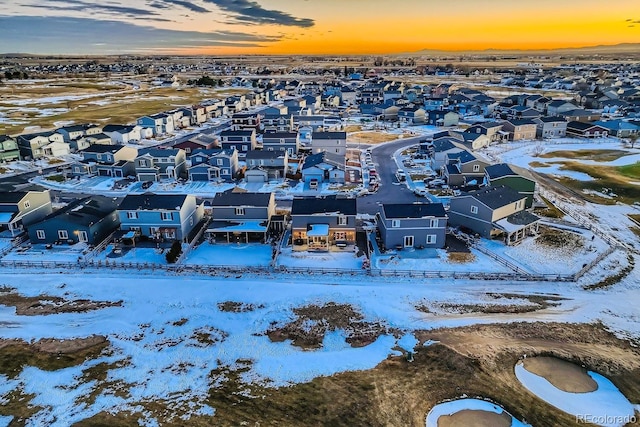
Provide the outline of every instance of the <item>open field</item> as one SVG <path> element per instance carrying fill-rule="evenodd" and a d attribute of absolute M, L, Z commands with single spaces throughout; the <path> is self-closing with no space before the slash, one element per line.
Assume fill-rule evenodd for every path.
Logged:
<path fill-rule="evenodd" d="M 426 414 L 436 403 L 465 395 L 487 398 L 498 403 L 517 418 L 536 426 L 576 426 L 575 418 L 534 397 L 515 379 L 514 366 L 525 352 L 528 356 L 547 355 L 585 365 L 587 369 L 602 372 L 633 402 L 640 400 L 640 352 L 627 342 L 619 340 L 598 325 L 519 323 L 510 325 L 487 325 L 419 332 L 415 334 L 421 343 L 431 339 L 437 343 L 418 348 L 411 363 L 402 356 L 391 357 L 369 371 L 342 373 L 287 387 L 275 389 L 243 382 L 242 377 L 247 368 L 221 368 L 210 372 L 219 385 L 210 390 L 207 401 L 215 409 L 215 424 L 222 426 L 264 424 L 290 426 L 345 425 L 397 426 L 423 426 Z M 136 421 L 136 414 L 119 413 L 114 415 L 102 412 L 75 426 L 93 426 L 98 425 L 127 426 Z M 171 413 L 171 408 L 164 402 L 148 402 L 141 407 L 154 413 Z M 190 417 L 189 426 L 209 426 L 213 420 L 208 417 Z M 182 420 L 161 423 L 168 426 L 182 425 Z"/>
<path fill-rule="evenodd" d="M 29 81 L 11 82 L 0 87 L 0 134 L 21 134 L 26 128 L 30 131 L 39 128 L 45 130 L 54 128 L 61 124 L 94 122 L 100 124 L 113 123 L 133 123 L 137 117 L 169 110 L 178 107 L 196 104 L 206 99 L 219 98 L 246 92 L 246 89 L 232 88 L 157 87 L 142 82 L 137 86 L 121 82 L 111 82 L 104 80 L 79 79 L 68 81 Z"/>
<path fill-rule="evenodd" d="M 565 150 L 549 151 L 538 156 L 542 158 L 553 158 L 584 159 L 602 162 L 607 162 L 616 160 L 624 156 L 629 155 L 628 151 L 609 149 L 605 149 L 599 150 L 594 149 L 590 150 L 579 150 L 571 151 Z"/>
<path fill-rule="evenodd" d="M 393 134 L 384 132 L 368 131 L 359 132 L 348 134 L 347 139 L 347 143 L 357 143 L 376 144 L 380 144 L 386 142 L 392 141 L 400 138 L 408 136 L 403 134 Z"/>
<path fill-rule="evenodd" d="M 624 166 L 615 167 L 607 166 L 595 166 L 574 162 L 566 161 L 568 162 L 561 162 L 561 169 L 587 174 L 594 179 L 590 181 L 585 181 L 568 178 L 558 178 L 563 184 L 575 190 L 581 191 L 585 193 L 585 198 L 594 202 L 607 204 L 619 201 L 630 204 L 640 200 L 640 184 L 636 181 L 640 180 L 640 163 Z M 599 193 L 603 193 L 603 189 L 608 189 L 617 196 L 610 198 L 604 197 L 592 194 L 588 191 Z"/>

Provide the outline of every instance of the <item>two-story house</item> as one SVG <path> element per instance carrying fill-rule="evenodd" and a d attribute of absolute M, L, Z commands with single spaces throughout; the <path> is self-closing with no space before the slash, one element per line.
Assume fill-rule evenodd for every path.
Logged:
<path fill-rule="evenodd" d="M 457 126 L 459 122 L 460 117 L 458 113 L 452 111 L 442 110 L 433 110 L 427 112 L 426 122 L 428 125 L 449 127 L 450 126 Z"/>
<path fill-rule="evenodd" d="M 525 211 L 526 197 L 515 190 L 505 186 L 487 187 L 458 196 L 454 197 L 450 200 L 449 223 L 454 226 L 463 227 L 472 231 L 485 238 L 492 238 L 501 235 L 505 235 L 505 244 L 510 245 L 520 241 L 530 234 L 537 232 L 539 218 L 535 215 Z"/>
<path fill-rule="evenodd" d="M 187 140 L 175 144 L 171 147 L 178 149 L 183 149 L 187 155 L 188 155 L 197 150 L 202 149 L 212 149 L 217 148 L 218 144 L 218 137 L 214 135 L 200 134 Z"/>
<path fill-rule="evenodd" d="M 489 164 L 480 160 L 468 151 L 464 151 L 447 153 L 446 158 L 446 163 L 442 170 L 442 175 L 450 187 L 457 187 L 471 185 L 475 184 L 478 185 L 482 183 L 485 173 L 485 169 Z"/>
<path fill-rule="evenodd" d="M 135 170 L 138 181 L 159 181 L 162 179 L 186 179 L 187 175 L 186 153 L 180 149 L 156 149 L 155 148 L 140 150 L 135 160 Z"/>
<path fill-rule="evenodd" d="M 211 215 L 212 220 L 205 233 L 217 242 L 235 243 L 239 242 L 246 243 L 253 241 L 266 242 L 272 219 L 276 212 L 275 198 L 273 193 L 236 193 L 229 191 L 216 195 L 210 203 L 212 211 Z"/>
<path fill-rule="evenodd" d="M 137 125 L 144 128 L 148 128 L 153 129 L 154 135 L 162 135 L 174 132 L 175 127 L 174 124 L 174 119 L 173 115 L 168 114 L 164 113 L 158 113 L 152 115 L 144 116 L 137 119 Z"/>
<path fill-rule="evenodd" d="M 314 180 L 317 183 L 329 182 L 334 183 L 345 183 L 345 157 L 337 156 L 331 153 L 323 151 L 312 155 L 307 156 L 302 164 L 301 169 L 302 178 L 307 186 Z"/>
<path fill-rule="evenodd" d="M 193 181 L 217 181 L 221 180 L 229 182 L 235 178 L 238 171 L 238 152 L 234 149 L 211 149 L 209 150 L 197 150 L 193 152 L 189 158 L 191 165 L 188 171 L 189 179 Z"/>
<path fill-rule="evenodd" d="M 541 117 L 533 120 L 536 124 L 536 138 L 558 138 L 566 136 L 567 122 L 562 117 L 556 116 L 547 116 L 545 117 Z"/>
<path fill-rule="evenodd" d="M 7 135 L 0 135 L 0 162 L 8 162 L 20 159 L 20 150 L 17 143 L 16 139 L 13 138 Z"/>
<path fill-rule="evenodd" d="M 447 217 L 442 203 L 414 203 L 412 204 L 383 204 L 376 217 L 377 225 L 385 248 L 441 248 L 445 247 Z"/>
<path fill-rule="evenodd" d="M 582 138 L 604 138 L 608 137 L 609 133 L 609 129 L 590 122 L 575 121 L 567 122 L 567 136 L 570 136 Z"/>
<path fill-rule="evenodd" d="M 356 199 L 342 198 L 332 196 L 319 198 L 312 197 L 294 198 L 291 211 L 292 229 L 292 247 L 294 251 L 322 251 L 341 250 L 354 247 L 356 240 Z"/>
<path fill-rule="evenodd" d="M 536 133 L 537 128 L 536 123 L 529 119 L 510 119 L 502 122 L 502 130 L 508 133 L 508 138 L 510 141 L 531 140 L 535 139 Z"/>
<path fill-rule="evenodd" d="M 117 204 L 113 199 L 101 196 L 93 196 L 72 202 L 63 208 L 54 212 L 28 227 L 30 241 L 34 244 L 50 244 L 56 242 L 72 244 L 83 242 L 93 246 L 100 243 L 119 227 L 120 223 L 117 211 Z"/>
<path fill-rule="evenodd" d="M 142 137 L 142 127 L 137 125 L 109 125 L 105 125 L 102 132 L 109 136 L 114 143 L 121 144 L 126 144 L 126 143 L 139 141 Z"/>
<path fill-rule="evenodd" d="M 485 122 L 483 123 L 477 123 L 471 126 L 467 130 L 467 132 L 481 134 L 483 134 L 487 136 L 491 142 L 496 142 L 501 141 L 505 139 L 506 135 L 501 133 L 502 129 L 502 124 L 495 122 Z"/>
<path fill-rule="evenodd" d="M 25 228 L 47 216 L 52 212 L 52 206 L 50 194 L 48 190 L 42 191 L 24 191 L 0 192 L 0 229 L 5 230 L 9 230 L 12 235 L 18 234 Z"/>
<path fill-rule="evenodd" d="M 227 130 L 220 133 L 220 146 L 224 149 L 237 149 L 239 157 L 244 157 L 248 152 L 256 149 L 257 142 L 256 137 L 256 132 L 255 128 L 250 130 Z"/>
<path fill-rule="evenodd" d="M 323 151 L 344 157 L 346 154 L 346 132 L 312 132 L 311 137 L 310 146 L 313 153 L 319 153 Z"/>
<path fill-rule="evenodd" d="M 121 178 L 135 175 L 135 168 L 134 161 L 138 154 L 138 149 L 130 146 L 116 145 L 98 145 L 91 146 L 80 152 L 82 156 L 82 160 L 71 164 L 71 170 L 72 176 L 81 176 L 85 175 L 92 176 L 108 176 Z"/>
<path fill-rule="evenodd" d="M 502 186 L 508 187 L 514 189 L 520 194 L 526 197 L 525 208 L 528 209 L 532 207 L 534 194 L 536 185 L 536 182 L 531 179 L 525 177 L 514 172 L 510 166 L 505 163 L 490 165 L 485 168 L 485 174 L 484 185 L 493 186 L 493 187 Z"/>
<path fill-rule="evenodd" d="M 39 133 L 19 135 L 16 140 L 19 148 L 21 158 L 33 160 L 51 156 L 51 150 L 47 150 L 52 143 L 62 144 L 68 147 L 64 142 L 63 136 L 56 132 L 44 132 Z"/>
<path fill-rule="evenodd" d="M 288 169 L 288 153 L 285 151 L 252 151 L 246 154 L 246 170 L 244 175 L 247 182 L 266 182 L 275 179 L 280 179 L 285 177 Z"/>
<path fill-rule="evenodd" d="M 118 208 L 121 230 L 138 232 L 142 236 L 156 240 L 166 239 L 171 240 L 186 241 L 194 228 L 202 219 L 204 215 L 204 207 L 202 203 L 198 204 L 194 195 L 175 195 L 153 194 L 133 195 L 129 194 L 123 199 Z"/>
<path fill-rule="evenodd" d="M 300 146 L 300 138 L 298 132 L 265 132 L 263 136 L 263 151 L 270 151 L 287 152 L 290 156 L 298 153 Z"/>

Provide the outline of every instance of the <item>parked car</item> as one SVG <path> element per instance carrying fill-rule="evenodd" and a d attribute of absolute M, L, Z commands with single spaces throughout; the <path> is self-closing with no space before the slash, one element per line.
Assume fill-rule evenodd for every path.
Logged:
<path fill-rule="evenodd" d="M 147 189 L 151 187 L 153 185 L 153 181 L 144 181 L 141 186 L 143 189 Z"/>
<path fill-rule="evenodd" d="M 441 186 L 446 184 L 446 181 L 442 179 L 434 179 L 429 182 L 429 187 Z"/>

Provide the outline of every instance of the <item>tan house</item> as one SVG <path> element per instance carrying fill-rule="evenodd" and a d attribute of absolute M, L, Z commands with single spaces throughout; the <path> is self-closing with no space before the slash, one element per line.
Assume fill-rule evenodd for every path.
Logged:
<path fill-rule="evenodd" d="M 537 124 L 531 120 L 527 119 L 513 119 L 502 122 L 502 131 L 508 132 L 508 136 L 509 140 L 513 141 L 526 140 L 532 140 L 536 138 Z"/>

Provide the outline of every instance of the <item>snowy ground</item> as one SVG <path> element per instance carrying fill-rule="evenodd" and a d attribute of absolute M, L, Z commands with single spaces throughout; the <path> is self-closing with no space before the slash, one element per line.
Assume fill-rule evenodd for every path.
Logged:
<path fill-rule="evenodd" d="M 267 267 L 271 264 L 272 256 L 272 249 L 271 245 L 259 244 L 231 244 L 217 243 L 213 244 L 204 242 L 187 254 L 184 264 L 189 265 L 235 266 L 256 267 Z"/>
<path fill-rule="evenodd" d="M 22 251 L 14 250 L 10 252 L 2 258 L 2 262 L 60 262 L 73 263 L 84 258 L 84 253 L 88 247 L 86 243 L 79 243 L 74 245 L 55 245 L 48 249 L 42 244 L 32 245 L 29 249 Z"/>
<path fill-rule="evenodd" d="M 506 412 L 503 408 L 493 403 L 487 401 L 476 399 L 470 399 L 466 398 L 442 403 L 434 407 L 427 416 L 426 421 L 426 427 L 438 427 L 438 421 L 439 417 L 467 410 L 492 412 L 498 414 Z M 530 425 L 521 422 L 509 414 L 512 419 L 511 427 L 530 427 Z"/>
<path fill-rule="evenodd" d="M 319 270 L 328 269 L 361 270 L 365 256 L 360 257 L 356 257 L 356 253 L 348 250 L 343 251 L 321 252 L 293 251 L 290 247 L 284 247 L 281 251 L 277 258 L 277 266 L 281 267 L 302 268 L 314 268 Z"/>
<path fill-rule="evenodd" d="M 111 262 L 124 263 L 158 264 L 165 265 L 167 264 L 166 258 L 167 248 L 162 249 L 145 247 L 127 247 L 117 246 L 123 251 L 119 254 L 113 254 L 114 245 L 110 244 L 103 251 L 98 253 L 92 260 L 96 262 L 103 262 L 107 261 Z M 182 248 L 186 248 L 184 244 Z"/>
<path fill-rule="evenodd" d="M 441 271 L 499 273 L 508 273 L 512 272 L 509 268 L 505 267 L 486 255 L 474 249 L 471 249 L 471 259 L 467 262 L 455 262 L 450 260 L 446 251 L 441 249 L 424 249 L 420 250 L 415 250 L 389 251 L 383 255 L 372 255 L 372 260 L 371 265 L 375 268 L 383 270 L 416 271 L 434 272 Z"/>
<path fill-rule="evenodd" d="M 596 391 L 585 393 L 574 393 L 566 392 L 557 388 L 544 378 L 528 371 L 523 364 L 518 363 L 515 368 L 516 377 L 528 390 L 548 403 L 568 413 L 576 416 L 577 421 L 587 422 L 606 427 L 622 427 L 634 419 L 634 407 L 606 377 L 590 371 L 586 373 L 596 382 L 598 387 Z"/>

